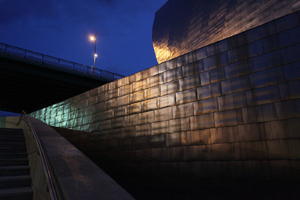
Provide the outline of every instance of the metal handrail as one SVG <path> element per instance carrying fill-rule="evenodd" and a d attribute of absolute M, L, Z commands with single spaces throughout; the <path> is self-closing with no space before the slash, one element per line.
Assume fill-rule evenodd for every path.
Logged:
<path fill-rule="evenodd" d="M 60 70 L 69 71 L 75 73 L 80 73 L 82 76 L 82 73 L 86 74 L 86 75 L 101 79 L 105 78 L 106 79 L 110 81 L 116 80 L 124 77 L 123 75 L 105 70 L 92 67 L 92 66 L 82 64 L 55 57 L 32 51 L 3 43 L 0 42 L 0 55 L 13 58 L 18 59 L 32 63 L 40 64 L 45 65 L 51 65 L 51 67 L 55 67 Z"/>
<path fill-rule="evenodd" d="M 60 194 L 59 192 L 60 190 L 55 182 L 56 182 L 55 176 L 54 176 L 52 168 L 48 160 L 47 156 L 44 151 L 40 141 L 34 128 L 25 113 L 24 113 L 20 116 L 18 124 L 19 123 L 20 123 L 22 119 L 30 129 L 36 144 L 39 154 L 41 157 L 42 166 L 44 170 L 45 175 L 51 200 L 61 200 L 63 199 L 62 195 L 58 195 Z"/>

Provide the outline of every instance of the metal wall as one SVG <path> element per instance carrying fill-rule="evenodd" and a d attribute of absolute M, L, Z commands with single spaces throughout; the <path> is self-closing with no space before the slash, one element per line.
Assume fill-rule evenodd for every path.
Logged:
<path fill-rule="evenodd" d="M 153 44 L 158 62 L 160 63 L 171 59 L 212 43 L 216 42 L 271 21 L 300 9 L 300 0 L 208 0 L 169 0 L 161 9 L 157 11 L 153 27 Z"/>
<path fill-rule="evenodd" d="M 300 157 L 300 81 L 300 13 L 297 12 L 246 32 L 199 49 L 190 53 L 111 83 L 105 85 L 65 101 L 32 113 L 33 116 L 53 126 L 85 131 L 94 133 L 90 140 L 90 148 L 101 162 L 115 162 L 118 169 L 153 177 L 172 177 L 172 179 L 188 178 L 201 180 L 207 179 L 299 179 Z"/>

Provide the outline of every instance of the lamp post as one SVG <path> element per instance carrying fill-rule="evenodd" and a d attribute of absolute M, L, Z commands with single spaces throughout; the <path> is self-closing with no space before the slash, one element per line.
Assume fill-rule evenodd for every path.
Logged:
<path fill-rule="evenodd" d="M 93 58 L 93 70 L 96 66 L 96 60 L 98 57 L 97 51 L 96 47 L 97 49 L 96 45 L 97 39 L 95 35 L 89 35 L 89 41 L 93 43 L 94 43 L 94 47 Z"/>

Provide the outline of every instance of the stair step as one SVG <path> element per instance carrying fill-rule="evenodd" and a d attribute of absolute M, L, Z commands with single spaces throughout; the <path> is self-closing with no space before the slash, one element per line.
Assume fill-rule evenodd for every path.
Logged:
<path fill-rule="evenodd" d="M 0 146 L 3 145 L 25 145 L 25 140 L 21 141 L 15 141 L 9 140 L 3 141 L 5 140 L 0 140 Z"/>
<path fill-rule="evenodd" d="M 13 157 L 17 158 L 21 158 L 25 156 L 26 154 L 27 156 L 26 150 L 22 149 L 1 149 L 0 151 L 0 155 L 1 154 L 7 154 L 3 157 L 6 158 L 8 153 L 8 157 L 10 155 Z M 1 159 L 1 155 L 0 156 Z"/>
<path fill-rule="evenodd" d="M 0 136 L 19 136 L 17 137 L 22 136 L 24 136 L 24 133 L 22 132 L 19 133 L 15 132 L 10 132 L 12 133 L 6 132 L 0 132 Z"/>
<path fill-rule="evenodd" d="M 7 138 L 13 138 L 20 139 L 24 139 L 24 135 L 22 134 L 0 134 L 0 141 L 3 137 L 4 139 Z"/>
<path fill-rule="evenodd" d="M 33 196 L 33 193 L 31 187 L 17 187 L 19 188 L 1 189 L 0 190 L 0 199 L 11 200 L 32 200 Z"/>
<path fill-rule="evenodd" d="M 16 136 L 4 136 L 6 137 L 0 136 L 0 141 L 24 141 L 25 139 L 23 135 L 22 137 Z"/>
<path fill-rule="evenodd" d="M 33 192 L 31 186 L 31 181 L 29 164 L 27 154 L 24 134 L 22 129 L 14 129 L 0 128 L 0 200 L 33 200 Z"/>
<path fill-rule="evenodd" d="M 23 165 L 19 166 L 1 166 L 0 169 L 0 176 L 14 176 L 25 175 L 29 175 L 30 173 L 29 166 L 27 165 Z"/>
<path fill-rule="evenodd" d="M 27 153 L 26 147 L 22 146 L 8 147 L 10 146 L 4 147 L 0 146 L 0 157 L 2 153 L 3 154 L 19 154 L 23 153 L 23 154 Z"/>
<path fill-rule="evenodd" d="M 22 153 L 26 153 L 26 148 L 24 147 L 18 147 L 12 148 L 6 147 L 8 148 L 2 147 L 0 147 L 0 152 L 3 153 L 19 153 L 17 154 Z"/>
<path fill-rule="evenodd" d="M 21 145 L 9 146 L 10 145 L 4 146 L 0 145 L 0 157 L 2 154 L 13 153 L 11 154 L 17 153 L 15 152 L 21 150 L 23 151 L 18 153 L 26 153 L 27 151 L 26 147 L 25 145 Z"/>
<path fill-rule="evenodd" d="M 25 139 L 24 138 L 22 142 L 21 140 L 19 141 L 15 141 L 9 140 L 3 141 L 5 140 L 0 140 L 0 146 L 12 146 L 23 145 L 27 144 L 25 143 Z"/>
<path fill-rule="evenodd" d="M 5 159 L 0 159 L 0 166 L 15 166 L 24 165 L 28 165 L 28 159 L 26 158 L 22 158 L 16 159 L 9 158 Z"/>
<path fill-rule="evenodd" d="M 0 141 L 0 148 L 3 147 L 10 147 L 8 146 L 13 147 L 22 147 L 23 145 L 23 147 L 27 145 L 23 142 L 14 142 L 10 141 L 4 142 L 5 141 Z"/>
<path fill-rule="evenodd" d="M 11 158 L 27 158 L 27 153 L 21 152 L 23 153 L 17 153 L 5 152 L 1 153 L 3 152 L 0 152 L 0 159 Z"/>
<path fill-rule="evenodd" d="M 0 135 L 0 141 L 16 140 L 18 141 L 23 140 L 25 141 L 25 139 L 24 135 L 15 135 L 17 136 L 13 135 Z"/>
<path fill-rule="evenodd" d="M 25 144 L 25 140 L 24 138 L 22 142 L 21 140 L 19 141 L 15 141 L 9 140 L 3 141 L 5 140 L 0 140 L 0 146 L 10 146 L 8 145 L 12 146 L 21 145 L 25 145 L 26 143 Z"/>
<path fill-rule="evenodd" d="M 23 132 L 23 129 L 8 128 L 0 128 L 0 132 L 15 132 L 20 133 L 18 132 Z"/>
<path fill-rule="evenodd" d="M 7 150 L 12 149 L 10 150 L 19 149 L 17 150 L 21 149 L 25 151 L 26 153 L 26 145 L 25 144 L 23 145 L 13 145 L 5 144 L 1 144 L 0 147 L 0 152 L 3 150 Z"/>
<path fill-rule="evenodd" d="M 0 189 L 3 188 L 9 188 L 22 187 L 31 186 L 31 177 L 28 175 L 24 175 L 26 176 L 8 176 L 0 177 Z"/>
<path fill-rule="evenodd" d="M 16 136 L 23 136 L 24 134 L 24 132 L 23 131 L 17 132 L 12 132 L 4 131 L 0 131 L 0 135 L 3 136 L 9 135 Z"/>
<path fill-rule="evenodd" d="M 1 131 L 0 129 L 0 135 L 15 135 L 19 136 L 20 135 L 24 135 L 23 129 L 22 131 Z"/>

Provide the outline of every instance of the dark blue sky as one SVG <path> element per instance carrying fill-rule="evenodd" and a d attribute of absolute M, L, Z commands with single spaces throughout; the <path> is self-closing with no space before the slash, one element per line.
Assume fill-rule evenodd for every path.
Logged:
<path fill-rule="evenodd" d="M 92 44 L 88 42 L 87 37 L 89 33 L 97 33 L 98 37 L 98 49 L 100 57 L 97 62 L 97 67 L 128 75 L 157 64 L 152 45 L 152 26 L 155 13 L 167 0 L 59 0 L 0 0 L 0 41 L 9 44 L 54 56 L 77 62 L 84 64 L 92 64 Z"/>

